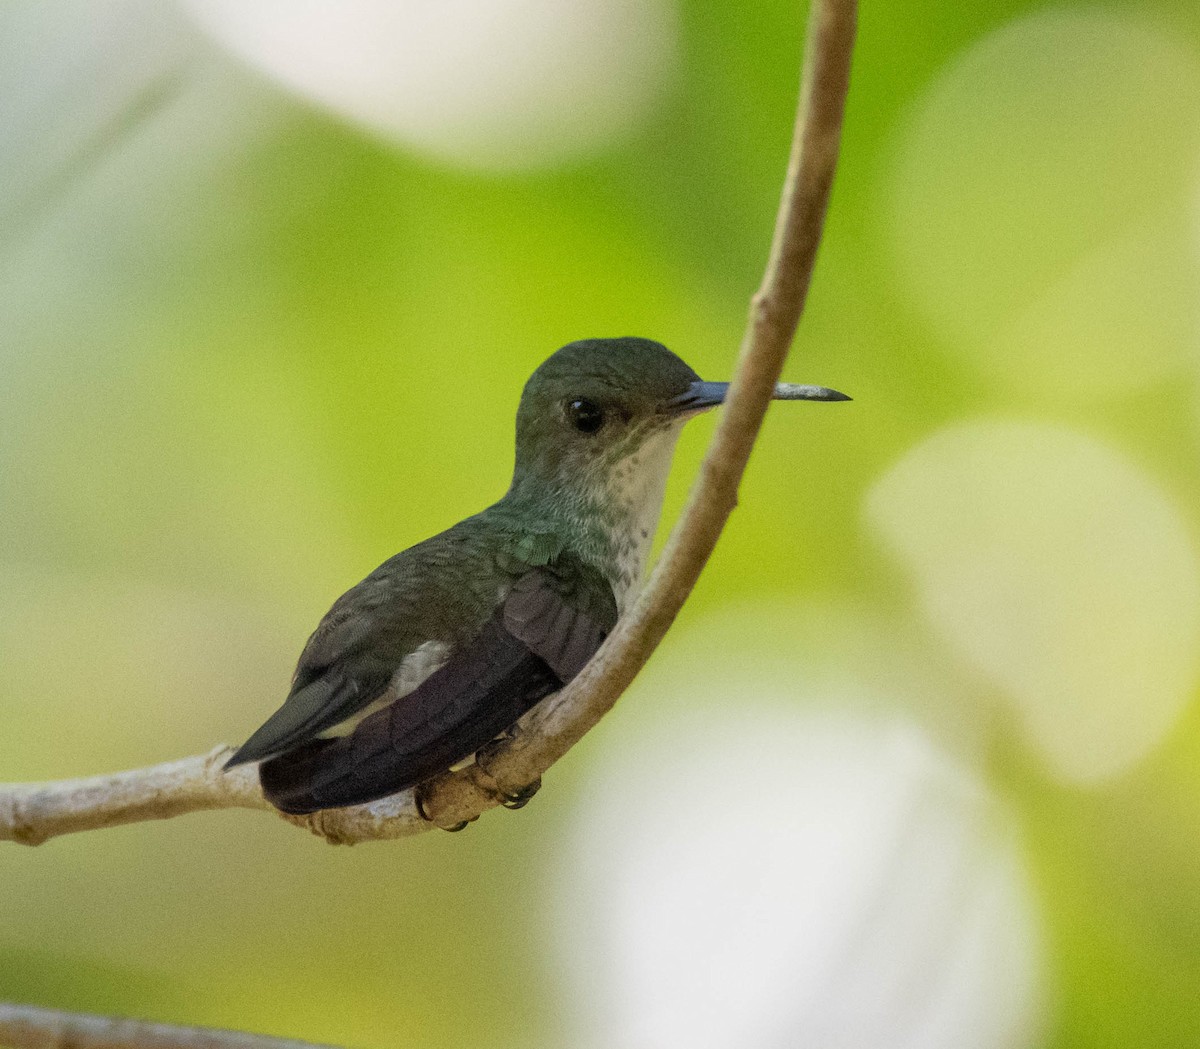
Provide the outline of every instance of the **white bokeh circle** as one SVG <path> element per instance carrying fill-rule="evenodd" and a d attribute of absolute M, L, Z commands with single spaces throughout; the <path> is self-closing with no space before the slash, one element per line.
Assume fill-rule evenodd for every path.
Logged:
<path fill-rule="evenodd" d="M 1200 156 L 1200 54 L 1194 43 L 1143 16 L 1094 8 L 1036 10 L 978 41 L 942 69 L 897 131 L 894 160 L 886 178 L 885 225 L 902 287 L 949 351 L 1023 398 L 1085 401 L 1120 395 L 1155 382 L 1192 360 L 1200 343 L 1195 291 L 1200 282 L 1200 252 L 1187 231 L 1189 198 Z"/>
<path fill-rule="evenodd" d="M 1033 905 L 1008 820 L 977 778 L 942 753 L 921 730 L 904 720 L 770 706 L 769 685 L 743 679 L 717 710 L 728 712 L 719 724 L 701 720 L 618 752 L 593 774 L 589 799 L 574 815 L 575 839 L 560 868 L 557 930 L 563 969 L 570 977 L 580 1045 L 620 1045 L 629 1049 L 819 1046 L 869 1046 L 873 1049 L 1022 1049 L 1033 1046 L 1040 1021 L 1040 948 Z"/>
<path fill-rule="evenodd" d="M 674 0 L 338 0 L 185 0 L 186 6 L 218 41 L 261 71 L 298 94 L 374 132 L 442 160 L 475 169 L 514 170 L 544 167 L 606 147 L 638 124 L 662 95 L 677 65 L 678 31 Z"/>
<path fill-rule="evenodd" d="M 1185 519 L 1153 479 L 1121 454 L 1089 436 L 1061 425 L 984 419 L 947 427 L 909 451 L 876 482 L 867 499 L 869 522 L 911 574 L 928 617 L 938 634 L 1012 702 L 1030 742 L 1054 773 L 1072 782 L 1095 783 L 1124 772 L 1151 752 L 1173 727 L 1196 689 L 1200 657 L 1200 562 Z"/>

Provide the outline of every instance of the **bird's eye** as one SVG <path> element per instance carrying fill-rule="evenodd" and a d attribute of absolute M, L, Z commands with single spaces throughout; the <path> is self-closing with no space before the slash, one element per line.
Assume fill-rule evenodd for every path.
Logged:
<path fill-rule="evenodd" d="M 571 425 L 580 432 L 587 434 L 594 434 L 603 426 L 605 419 L 605 411 L 594 402 L 586 399 L 575 399 L 566 404 L 566 416 Z"/>

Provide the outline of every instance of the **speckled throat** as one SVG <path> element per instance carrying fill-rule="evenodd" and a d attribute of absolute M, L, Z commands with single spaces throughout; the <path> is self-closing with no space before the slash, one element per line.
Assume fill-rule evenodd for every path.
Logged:
<path fill-rule="evenodd" d="M 612 511 L 611 539 L 613 552 L 613 573 L 610 577 L 620 613 L 624 613 L 637 597 L 645 577 L 646 565 L 660 518 L 668 476 L 683 422 L 678 420 L 655 428 L 638 446 L 617 461 L 607 474 L 607 501 Z"/>

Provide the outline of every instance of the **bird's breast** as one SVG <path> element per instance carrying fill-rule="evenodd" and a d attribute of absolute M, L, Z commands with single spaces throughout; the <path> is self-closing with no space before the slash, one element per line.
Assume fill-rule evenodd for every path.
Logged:
<path fill-rule="evenodd" d="M 615 570 L 613 586 L 619 613 L 623 615 L 636 599 L 644 580 L 645 569 L 661 514 L 666 485 L 681 424 L 674 424 L 649 435 L 637 449 L 616 464 L 609 475 L 608 498 L 613 509 L 611 537 Z"/>

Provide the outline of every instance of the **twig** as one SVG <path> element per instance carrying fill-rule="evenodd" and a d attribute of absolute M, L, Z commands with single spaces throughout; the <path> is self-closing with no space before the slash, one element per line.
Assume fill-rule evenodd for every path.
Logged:
<path fill-rule="evenodd" d="M 699 577 L 736 502 L 738 486 L 793 340 L 811 281 L 838 154 L 855 31 L 856 0 L 813 0 L 796 128 L 770 255 L 762 285 L 752 300 L 749 321 L 726 406 L 688 502 L 640 598 L 587 667 L 568 686 L 529 712 L 512 735 L 467 769 L 443 776 L 422 789 L 423 821 L 410 791 L 369 805 L 288 818 L 335 843 L 398 838 L 436 825 L 450 827 L 475 818 L 498 803 L 500 791 L 511 793 L 535 781 L 610 710 L 661 641 Z M 202 809 L 236 807 L 269 808 L 251 774 L 217 772 L 225 747 L 205 756 L 93 779 L 41 784 L 0 786 L 0 838 L 35 845 L 59 834 L 181 814 Z"/>
<path fill-rule="evenodd" d="M 0 1045 L 8 1049 L 332 1049 L 311 1043 L 226 1030 L 196 1027 L 181 1027 L 131 1020 L 73 1013 L 22 1005 L 0 1003 Z"/>

